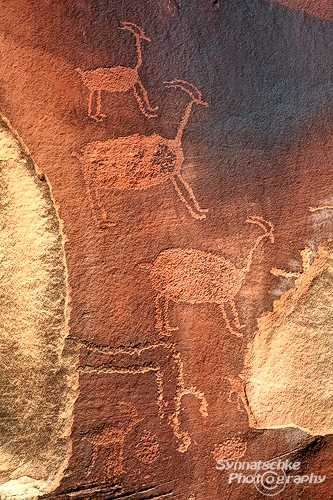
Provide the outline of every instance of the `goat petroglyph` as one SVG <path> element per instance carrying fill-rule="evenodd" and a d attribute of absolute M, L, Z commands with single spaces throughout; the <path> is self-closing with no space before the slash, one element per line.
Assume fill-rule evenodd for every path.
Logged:
<path fill-rule="evenodd" d="M 86 144 L 77 156 L 80 162 L 92 209 L 92 213 L 98 224 L 106 225 L 110 224 L 99 193 L 99 189 L 138 190 L 144 190 L 170 180 L 174 187 L 180 199 L 193 217 L 200 220 L 206 217 L 207 209 L 201 209 L 190 186 L 181 174 L 181 169 L 184 162 L 184 157 L 181 143 L 184 129 L 187 123 L 194 103 L 198 104 L 207 105 L 202 99 L 200 91 L 193 85 L 182 80 L 174 80 L 168 83 L 168 87 L 178 87 L 187 93 L 191 99 L 186 108 L 178 128 L 175 139 L 169 139 L 156 134 L 146 136 L 137 134 L 104 141 L 96 141 Z"/>
<path fill-rule="evenodd" d="M 78 341 L 88 350 L 106 355 L 116 355 L 123 354 L 140 357 L 141 354 L 151 351 L 153 358 L 157 357 L 155 351 L 158 347 L 164 347 L 168 354 L 171 353 L 177 374 L 177 382 L 175 394 L 173 402 L 174 409 L 171 413 L 168 419 L 168 423 L 173 430 L 174 435 L 179 443 L 177 450 L 182 453 L 186 452 L 191 443 L 191 438 L 188 432 L 181 430 L 180 416 L 182 403 L 182 398 L 187 395 L 193 395 L 199 402 L 199 412 L 205 418 L 208 414 L 207 409 L 208 405 L 203 392 L 199 391 L 195 386 L 188 386 L 185 384 L 183 363 L 180 356 L 180 353 L 176 351 L 174 344 L 168 341 L 155 343 L 150 345 L 145 344 L 140 346 L 126 348 L 126 347 L 113 348 L 101 347 L 85 341 Z M 149 363 L 144 362 L 125 367 L 113 364 L 105 363 L 97 366 L 85 365 L 79 367 L 79 371 L 83 373 L 124 373 L 133 374 L 140 373 L 144 374 L 150 371 L 155 372 L 157 385 L 157 397 L 158 415 L 162 420 L 165 416 L 164 407 L 170 407 L 170 402 L 165 401 L 164 394 L 164 374 L 159 363 L 153 361 Z"/>
<path fill-rule="evenodd" d="M 93 475 L 96 471 L 96 462 L 102 448 L 108 453 L 105 453 L 105 465 L 104 463 L 105 477 L 102 479 L 107 479 L 111 477 L 117 477 L 125 472 L 123 465 L 124 455 L 125 438 L 136 425 L 144 419 L 138 418 L 138 414 L 134 405 L 129 402 L 120 401 L 117 405 L 117 409 L 120 414 L 119 425 L 115 425 L 117 418 L 116 414 L 112 420 L 112 424 L 105 423 L 97 427 L 90 430 L 83 435 L 83 438 L 89 441 L 92 446 L 91 458 L 88 471 L 88 475 Z M 124 425 L 127 419 L 127 426 Z M 100 472 L 99 467 L 97 472 Z"/>
<path fill-rule="evenodd" d="M 138 70 L 142 64 L 141 41 L 144 40 L 149 42 L 152 40 L 144 34 L 143 29 L 131 22 L 121 22 L 120 29 L 130 31 L 135 37 L 136 42 L 137 60 L 136 65 L 132 68 L 128 66 L 117 66 L 106 68 L 98 68 L 90 70 L 84 70 L 76 68 L 82 79 L 84 84 L 90 91 L 88 102 L 88 115 L 92 118 L 98 121 L 107 115 L 101 113 L 101 91 L 107 91 L 113 93 L 120 92 L 124 92 L 132 89 L 140 109 L 143 114 L 149 118 L 158 116 L 154 113 L 159 107 L 152 108 L 149 102 L 147 92 L 139 77 Z M 96 93 L 96 109 L 95 113 L 92 112 L 94 96 Z"/>
<path fill-rule="evenodd" d="M 193 249 L 173 248 L 162 251 L 152 263 L 141 263 L 140 266 L 150 270 L 150 277 L 153 287 L 157 293 L 155 300 L 156 314 L 156 328 L 161 334 L 169 335 L 178 327 L 171 327 L 168 318 L 168 305 L 170 300 L 177 302 L 185 302 L 193 304 L 202 303 L 213 303 L 218 304 L 229 332 L 241 338 L 242 334 L 238 331 L 241 327 L 234 300 L 241 287 L 252 264 L 253 253 L 264 238 L 269 238 L 272 243 L 274 242 L 273 229 L 273 224 L 258 216 L 252 215 L 245 222 L 259 225 L 265 233 L 257 238 L 249 253 L 245 266 L 239 269 L 230 261 L 224 257 L 216 254 Z M 233 329 L 229 321 L 224 307 L 226 303 L 230 303 L 234 324 L 238 330 Z"/>
<path fill-rule="evenodd" d="M 303 271 L 295 278 L 294 287 L 285 292 L 280 298 L 273 303 L 273 311 L 261 315 L 258 321 L 258 329 L 246 355 L 242 377 L 244 381 L 248 404 L 251 411 L 249 415 L 250 426 L 261 428 L 297 427 L 311 435 L 333 434 L 333 382 L 332 377 L 333 321 L 332 317 L 333 297 L 333 241 L 329 240 L 319 244 L 318 255 L 310 265 L 303 265 Z M 306 254 L 306 263 L 309 258 Z"/>
<path fill-rule="evenodd" d="M 69 299 L 63 235 L 50 188 L 45 178 L 38 174 L 34 163 L 19 139 L 4 120 L 0 117 L 0 292 L 1 304 L 0 327 L 0 400 L 1 411 L 0 428 L 0 497 L 8 499 L 17 498 L 36 498 L 58 486 L 68 462 L 71 446 L 72 411 L 76 395 L 78 379 L 76 370 L 77 360 L 72 344 L 67 338 L 68 332 Z"/>

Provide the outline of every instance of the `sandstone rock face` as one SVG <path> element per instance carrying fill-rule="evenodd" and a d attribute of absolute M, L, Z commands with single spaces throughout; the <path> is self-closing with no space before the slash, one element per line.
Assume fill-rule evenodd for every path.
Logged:
<path fill-rule="evenodd" d="M 318 257 L 301 273 L 293 273 L 297 278 L 293 288 L 284 293 L 279 300 L 274 302 L 273 312 L 264 314 L 258 321 L 258 330 L 249 348 L 244 365 L 246 393 L 250 409 L 249 414 L 253 426 L 261 428 L 273 428 L 289 426 L 296 426 L 312 435 L 324 435 L 333 433 L 332 408 L 332 380 L 331 375 L 332 329 L 332 241 L 328 241 L 318 247 Z"/>
<path fill-rule="evenodd" d="M 301 476 L 320 475 L 326 478 L 314 484 L 289 480 L 279 498 L 331 498 L 332 471 L 330 340 L 331 279 L 333 114 L 332 109 L 333 30 L 329 3 L 214 0 L 107 1 L 77 0 L 6 0 L 2 6 L 0 26 L 0 109 L 5 151 L 0 170 L 2 203 L 0 212 L 1 282 L 1 379 L 0 497 L 60 499 L 162 498 L 178 500 L 258 499 L 271 492 L 269 483 L 256 484 L 235 478 L 219 463 L 273 461 L 282 457 L 300 463 Z"/>
<path fill-rule="evenodd" d="M 1 255 L 1 372 L 1 434 L 0 457 L 1 463 L 0 494 L 6 498 L 30 498 L 38 494 L 52 490 L 57 486 L 69 458 L 71 447 L 70 437 L 73 405 L 76 395 L 77 377 L 75 367 L 75 357 L 66 344 L 68 332 L 68 304 L 69 298 L 64 250 L 60 224 L 49 187 L 44 177 L 38 177 L 33 162 L 6 123 L 0 121 L 1 209 L 0 251 Z"/>

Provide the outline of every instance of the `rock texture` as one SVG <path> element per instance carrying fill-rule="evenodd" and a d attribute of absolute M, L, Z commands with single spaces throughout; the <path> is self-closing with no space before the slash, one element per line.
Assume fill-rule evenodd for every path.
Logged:
<path fill-rule="evenodd" d="M 258 328 L 244 363 L 244 376 L 251 423 L 254 427 L 269 428 L 296 426 L 311 435 L 321 435 L 332 434 L 333 428 L 331 403 L 332 399 L 331 359 L 332 343 L 332 314 L 332 240 L 318 246 L 318 256 L 312 264 L 299 273 L 293 288 L 284 293 L 279 300 L 274 302 L 273 312 L 262 315 L 258 321 Z"/>
<path fill-rule="evenodd" d="M 32 161 L 17 138 L 5 122 L 0 121 L 1 226 L 0 235 L 1 274 L 1 368 L 0 372 L 1 386 L 0 496 L 7 498 L 32 498 L 38 493 L 52 491 L 58 484 L 71 453 L 71 443 L 70 439 L 73 405 L 76 395 L 77 378 L 73 351 L 66 342 L 68 331 L 68 304 L 69 298 L 66 267 L 64 259 L 63 237 L 51 193 L 44 176 L 38 176 Z"/>
<path fill-rule="evenodd" d="M 331 498 L 332 494 L 332 440 L 328 413 L 310 416 L 305 400 L 315 412 L 330 405 L 329 334 L 330 272 L 318 274 L 320 266 L 329 264 L 323 253 L 332 235 L 332 206 L 333 107 L 332 66 L 333 29 L 329 3 L 273 2 L 262 0 L 123 0 L 61 0 L 7 0 L 2 3 L 0 26 L 0 111 L 25 146 L 25 156 L 8 160 L 1 172 L 1 194 L 10 180 L 13 191 L 27 177 L 34 191 L 21 187 L 11 204 L 1 206 L 0 216 L 14 221 L 23 236 L 16 249 L 4 224 L 0 227 L 1 245 L 12 270 L 16 261 L 25 262 L 25 247 L 29 248 L 31 289 L 23 274 L 1 271 L 11 292 L 26 285 L 26 310 L 37 317 L 31 334 L 14 329 L 22 310 L 10 301 L 11 316 L 2 315 L 0 328 L 8 342 L 1 350 L 1 373 L 8 371 L 17 383 L 1 396 L 5 408 L 15 400 L 22 406 L 11 408 L 11 423 L 1 414 L 0 425 L 9 429 L 1 442 L 3 499 L 20 492 L 28 498 L 41 494 L 48 500 L 132 498 L 190 500 L 263 498 L 253 484 L 230 482 L 227 471 L 215 469 L 218 460 L 264 461 L 282 457 L 301 462 L 300 474 L 325 474 L 322 484 L 287 484 L 279 498 Z M 294 371 L 301 378 L 297 395 L 290 379 L 290 337 L 302 333 L 293 345 Z M 276 369 L 285 361 L 279 382 L 288 384 L 285 392 L 277 389 Z M 50 243 L 51 257 L 44 262 L 36 250 Z M 24 218 L 18 217 L 21 193 L 27 201 Z M 50 320 L 51 328 L 39 326 L 39 310 Z M 69 335 L 66 340 L 66 303 L 70 294 Z M 308 247 L 316 257 L 302 260 L 300 252 Z M 38 231 L 44 222 L 49 230 L 43 239 Z M 317 353 L 311 335 L 318 335 L 320 346 Z M 258 379 L 265 394 L 254 392 Z M 295 334 L 294 321 L 305 323 Z M 20 363 L 11 349 L 22 351 Z M 322 354 L 323 365 L 312 369 Z M 26 370 L 15 378 L 19 365 Z M 275 413 L 267 414 L 268 401 Z M 39 273 L 45 273 L 45 281 L 39 282 Z"/>

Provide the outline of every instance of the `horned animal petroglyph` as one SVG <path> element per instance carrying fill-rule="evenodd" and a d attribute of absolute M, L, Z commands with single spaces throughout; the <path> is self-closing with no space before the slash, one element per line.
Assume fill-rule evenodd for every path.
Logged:
<path fill-rule="evenodd" d="M 200 303 L 215 303 L 219 305 L 228 330 L 239 337 L 243 336 L 239 331 L 235 331 L 230 324 L 224 306 L 228 302 L 232 310 L 234 324 L 238 330 L 242 328 L 240 324 L 234 300 L 242 285 L 251 266 L 254 252 L 264 238 L 269 238 L 272 243 L 274 242 L 273 229 L 273 224 L 258 216 L 252 215 L 245 222 L 259 225 L 265 233 L 257 238 L 247 257 L 246 264 L 243 268 L 239 269 L 230 261 L 223 256 L 190 248 L 173 248 L 162 251 L 152 263 L 141 263 L 141 267 L 150 269 L 150 278 L 153 286 L 157 293 L 155 300 L 156 314 L 156 329 L 162 334 L 170 335 L 177 327 L 171 327 L 168 318 L 168 305 L 170 300 L 177 302 L 185 302 L 193 304 Z M 161 299 L 164 303 L 161 308 Z"/>
<path fill-rule="evenodd" d="M 194 218 L 200 220 L 206 217 L 207 209 L 201 209 L 190 186 L 182 176 L 181 169 L 184 162 L 184 157 L 181 142 L 184 129 L 187 123 L 194 103 L 198 104 L 207 105 L 202 99 L 201 92 L 193 85 L 182 80 L 175 80 L 167 83 L 167 87 L 177 87 L 188 93 L 191 99 L 187 105 L 174 139 L 169 139 L 156 134 L 148 136 L 135 134 L 130 136 L 116 138 L 105 141 L 94 141 L 84 146 L 78 156 L 87 188 L 93 214 L 98 224 L 109 225 L 106 212 L 99 194 L 100 188 L 112 188 L 122 190 L 144 190 L 170 180 L 174 187 L 180 199 Z M 193 204 L 193 208 L 185 197 L 186 195 Z"/>
<path fill-rule="evenodd" d="M 115 66 L 107 68 L 98 68 L 91 70 L 84 70 L 76 68 L 82 79 L 84 84 L 90 91 L 88 102 L 88 116 L 98 121 L 107 115 L 101 113 L 101 92 L 104 90 L 112 93 L 119 92 L 123 92 L 132 89 L 140 109 L 143 114 L 149 118 L 158 116 L 154 113 L 159 107 L 152 108 L 149 102 L 147 92 L 140 79 L 138 71 L 142 64 L 141 39 L 149 42 L 152 40 L 146 36 L 141 28 L 135 24 L 130 22 L 122 22 L 120 29 L 127 30 L 134 35 L 136 40 L 137 62 L 134 68 L 123 66 Z M 96 104 L 96 113 L 92 113 L 93 100 L 95 93 L 97 93 Z"/>
<path fill-rule="evenodd" d="M 186 452 L 191 443 L 191 438 L 189 432 L 181 429 L 181 423 L 180 418 L 181 414 L 182 400 L 184 396 L 191 395 L 199 401 L 199 412 L 203 417 L 207 417 L 208 413 L 207 409 L 208 405 L 204 393 L 200 391 L 194 386 L 188 386 L 185 382 L 183 362 L 173 343 L 169 341 L 161 341 L 151 344 L 139 345 L 135 347 L 122 347 L 116 348 L 96 346 L 96 345 L 86 341 L 79 341 L 86 349 L 105 355 L 125 355 L 136 358 L 135 364 L 125 367 L 109 363 L 98 366 L 81 366 L 78 370 L 82 373 L 123 373 L 132 374 L 154 372 L 156 376 L 157 390 L 157 398 L 158 414 L 161 420 L 165 418 L 164 409 L 174 407 L 174 409 L 169 416 L 168 423 L 172 429 L 175 437 L 178 442 L 177 450 L 182 453 Z M 140 360 L 140 356 L 149 353 L 150 359 L 156 359 L 157 356 L 156 351 L 160 348 L 164 349 L 166 354 L 163 358 L 168 358 L 170 352 L 176 371 L 177 383 L 173 401 L 165 401 L 164 394 L 164 386 L 167 382 L 160 365 L 157 361 L 148 362 L 144 360 Z"/>

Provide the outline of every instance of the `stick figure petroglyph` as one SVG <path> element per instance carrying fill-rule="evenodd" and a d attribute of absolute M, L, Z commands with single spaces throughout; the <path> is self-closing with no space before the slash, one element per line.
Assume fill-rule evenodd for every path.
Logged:
<path fill-rule="evenodd" d="M 178 442 L 177 450 L 182 453 L 186 452 L 191 443 L 191 438 L 187 430 L 181 430 L 181 424 L 180 417 L 183 396 L 192 395 L 199 401 L 199 412 L 203 417 L 207 417 L 208 413 L 207 409 L 208 405 L 204 393 L 200 391 L 194 386 L 189 386 L 185 383 L 183 362 L 173 343 L 169 341 L 160 341 L 155 343 L 126 348 L 125 347 L 111 348 L 98 346 L 86 341 L 79 341 L 87 349 L 105 355 L 125 355 L 136 358 L 135 364 L 124 367 L 118 364 L 106 364 L 95 366 L 81 366 L 78 370 L 82 373 L 122 373 L 135 374 L 140 373 L 144 374 L 150 371 L 155 373 L 157 385 L 157 398 L 158 414 L 161 420 L 165 418 L 165 408 L 173 405 L 173 410 L 168 418 L 168 424 L 172 429 L 174 435 Z M 156 350 L 160 348 L 165 349 L 167 355 L 171 354 L 176 371 L 176 391 L 172 402 L 165 401 L 164 392 L 164 386 L 166 382 L 163 372 L 159 363 L 155 361 L 149 363 L 139 358 L 145 353 L 149 353 L 150 358 L 156 358 Z"/>
<path fill-rule="evenodd" d="M 168 305 L 170 300 L 176 302 L 185 302 L 193 304 L 200 303 L 214 303 L 218 304 L 229 332 L 241 338 L 242 334 L 238 331 L 235 331 L 230 324 L 225 310 L 224 305 L 229 302 L 233 315 L 233 320 L 237 330 L 241 328 L 234 300 L 241 287 L 252 264 L 253 253 L 264 238 L 269 238 L 272 243 L 274 242 L 273 229 L 273 224 L 258 216 L 252 215 L 245 222 L 259 225 L 265 233 L 258 237 L 250 251 L 244 267 L 240 269 L 223 256 L 190 248 L 173 248 L 162 251 L 152 263 L 141 263 L 140 266 L 150 270 L 150 277 L 153 287 L 157 293 L 155 300 L 156 316 L 156 329 L 162 334 L 168 335 L 178 327 L 170 327 L 168 316 Z"/>
<path fill-rule="evenodd" d="M 181 169 L 184 162 L 184 157 L 181 143 L 184 129 L 188 121 L 193 104 L 208 105 L 202 99 L 201 93 L 194 85 L 182 80 L 174 80 L 167 83 L 167 87 L 178 87 L 187 93 L 191 100 L 187 105 L 174 139 L 169 139 L 156 134 L 145 136 L 136 134 L 105 141 L 96 141 L 89 143 L 81 149 L 81 154 L 78 155 L 92 208 L 93 215 L 99 224 L 109 225 L 106 212 L 99 194 L 100 188 L 110 188 L 122 190 L 144 190 L 170 180 L 174 187 L 180 199 L 194 218 L 201 220 L 206 217 L 207 209 L 201 209 L 190 186 L 181 174 Z M 192 207 L 185 196 L 193 203 Z"/>
<path fill-rule="evenodd" d="M 141 28 L 135 24 L 130 22 L 122 22 L 119 29 L 127 30 L 135 36 L 137 55 L 137 62 L 134 68 L 126 66 L 115 66 L 107 68 L 98 68 L 91 70 L 84 70 L 76 68 L 82 79 L 84 84 L 90 91 L 88 102 L 88 116 L 98 121 L 107 115 L 101 114 L 101 92 L 104 90 L 112 93 L 119 92 L 123 92 L 132 89 L 140 109 L 143 114 L 149 118 L 158 116 L 154 113 L 159 107 L 152 108 L 149 102 L 147 92 L 140 79 L 138 71 L 142 64 L 141 39 L 149 42 L 152 40 L 146 36 Z M 97 94 L 96 103 L 96 111 L 94 115 L 92 110 L 94 95 Z"/>

